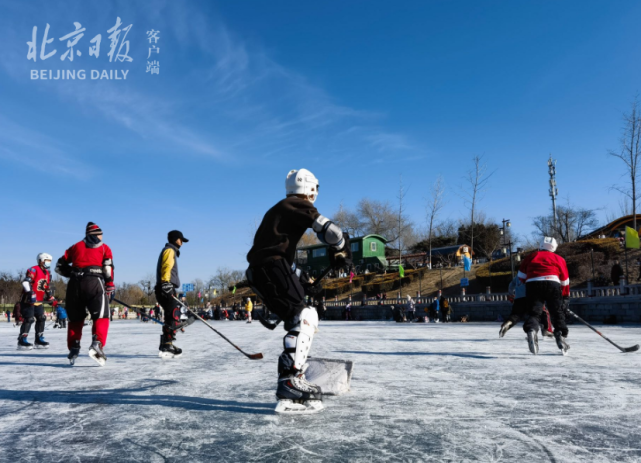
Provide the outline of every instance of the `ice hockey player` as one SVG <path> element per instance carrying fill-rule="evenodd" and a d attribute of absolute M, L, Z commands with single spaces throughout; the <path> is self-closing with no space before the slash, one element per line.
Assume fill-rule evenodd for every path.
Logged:
<path fill-rule="evenodd" d="M 56 272 L 62 276 L 69 278 L 66 295 L 66 308 L 69 320 L 67 339 L 69 351 L 68 359 L 73 366 L 80 352 L 83 325 L 88 311 L 93 322 L 92 329 L 92 343 L 89 349 L 89 356 L 101 366 L 105 365 L 107 358 L 104 353 L 109 327 L 110 308 L 109 303 L 115 293 L 113 255 L 111 250 L 102 240 L 103 233 L 99 226 L 90 221 L 86 227 L 86 234 L 84 239 L 67 249 L 62 257 L 57 261 Z"/>
<path fill-rule="evenodd" d="M 557 246 L 556 240 L 551 237 L 545 237 L 539 246 L 539 250 L 528 255 L 522 262 L 517 276 L 526 284 L 526 296 L 528 307 L 526 312 L 529 316 L 524 323 L 524 329 L 527 334 L 530 351 L 534 354 L 538 354 L 538 342 L 537 333 L 539 329 L 539 320 L 545 304 L 550 314 L 556 342 L 563 355 L 567 353 L 569 346 L 567 342 L 568 330 L 565 320 L 565 306 L 569 301 L 569 275 L 565 259 L 555 253 Z"/>
<path fill-rule="evenodd" d="M 28 269 L 22 283 L 23 289 L 20 304 L 20 312 L 24 320 L 20 330 L 20 334 L 18 338 L 18 349 L 30 350 L 34 347 L 27 339 L 31 327 L 35 322 L 35 347 L 45 349 L 49 347 L 49 343 L 44 338 L 45 323 L 46 319 L 45 315 L 43 302 L 47 301 L 52 303 L 55 309 L 57 303 L 49 291 L 49 286 L 51 279 L 50 269 L 52 256 L 46 253 L 41 253 L 37 255 L 37 265 Z"/>
<path fill-rule="evenodd" d="M 179 276 L 177 259 L 180 255 L 180 247 L 188 241 L 179 230 L 173 230 L 168 233 L 167 242 L 161 252 L 157 262 L 155 296 L 164 313 L 164 320 L 159 349 L 159 358 L 176 358 L 182 355 L 182 350 L 173 344 L 182 315 L 180 303 L 175 299 L 176 291 L 181 285 Z"/>
<path fill-rule="evenodd" d="M 528 309 L 528 305 L 526 297 L 526 287 L 517 274 L 510 283 L 508 289 L 508 298 L 512 303 L 512 310 L 510 315 L 501 326 L 499 336 L 501 339 L 510 328 L 518 323 L 527 316 Z M 546 307 L 543 307 L 540 320 L 541 332 L 544 337 L 553 337 L 549 312 Z"/>
<path fill-rule="evenodd" d="M 278 401 L 276 412 L 286 414 L 304 414 L 315 413 L 323 409 L 321 388 L 307 381 L 305 377 L 306 364 L 314 336 L 318 329 L 318 315 L 315 309 L 305 304 L 305 289 L 312 296 L 316 295 L 311 283 L 301 283 L 299 271 L 294 268 L 296 246 L 308 228 L 312 228 L 320 240 L 327 245 L 331 268 L 349 267 L 351 263 L 351 252 L 348 237 L 344 235 L 338 226 L 320 214 L 314 206 L 319 190 L 318 179 L 307 169 L 290 170 L 285 181 L 286 197 L 267 211 L 255 235 L 253 246 L 247 256 L 249 266 L 247 273 L 249 284 L 271 313 L 276 314 L 283 323 L 287 333 L 284 338 L 284 350 L 278 360 L 278 382 L 276 394 Z"/>

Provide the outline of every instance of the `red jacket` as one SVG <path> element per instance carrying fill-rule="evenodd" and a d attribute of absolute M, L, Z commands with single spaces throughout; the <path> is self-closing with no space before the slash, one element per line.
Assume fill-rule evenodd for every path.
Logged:
<path fill-rule="evenodd" d="M 105 244 L 101 242 L 97 247 L 88 246 L 84 240 L 75 244 L 65 251 L 64 256 L 60 259 L 59 264 L 69 264 L 74 268 L 84 268 L 91 267 L 102 268 L 107 260 L 112 266 L 113 256 L 111 249 Z M 113 269 L 110 277 L 105 277 L 105 287 L 114 287 Z"/>
<path fill-rule="evenodd" d="M 51 278 L 50 272 L 47 270 L 43 270 L 39 265 L 29 268 L 27 272 L 22 284 L 27 283 L 30 289 L 27 290 L 23 287 L 22 301 L 26 303 L 31 303 L 26 297 L 27 291 L 30 291 L 36 296 L 36 302 L 41 303 L 44 301 L 48 301 L 52 298 L 49 292 L 49 286 Z"/>
<path fill-rule="evenodd" d="M 539 250 L 528 255 L 523 261 L 520 266 L 518 274 L 519 279 L 525 282 L 540 281 L 551 281 L 559 283 L 561 285 L 563 297 L 569 297 L 569 275 L 565 259 L 555 253 L 548 251 Z"/>

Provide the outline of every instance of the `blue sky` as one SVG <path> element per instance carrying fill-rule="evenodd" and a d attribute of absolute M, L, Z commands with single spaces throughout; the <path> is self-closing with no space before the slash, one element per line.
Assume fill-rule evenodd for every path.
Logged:
<path fill-rule="evenodd" d="M 559 196 L 583 207 L 597 208 L 603 221 L 608 210 L 618 210 L 619 196 L 607 188 L 622 179 L 623 167 L 605 154 L 618 146 L 622 115 L 641 86 L 641 43 L 638 39 L 641 3 L 624 1 L 596 2 L 354 1 L 296 2 L 215 2 L 1 1 L 0 8 L 0 162 L 2 213 L 0 224 L 0 270 L 15 270 L 32 265 L 39 251 L 58 255 L 83 236 L 87 220 L 98 223 L 114 252 L 117 280 L 135 282 L 152 271 L 168 230 L 178 228 L 190 239 L 180 259 L 182 279 L 208 278 L 219 265 L 243 269 L 254 223 L 283 195 L 284 177 L 290 169 L 305 167 L 317 174 L 322 186 L 317 207 L 330 217 L 341 202 L 351 208 L 363 197 L 394 201 L 400 174 L 408 188 L 408 212 L 420 227 L 424 222 L 425 197 L 436 176 L 442 173 L 447 185 L 447 205 L 442 218 L 459 219 L 465 212 L 458 191 L 474 155 L 483 155 L 494 176 L 480 206 L 492 219 L 510 218 L 517 233 L 530 234 L 532 217 L 548 212 L 546 161 L 550 152 L 558 161 Z M 30 80 L 31 69 L 129 70 L 127 80 Z M 109 30 L 118 16 L 128 26 L 131 63 L 109 62 Z M 57 55 L 45 60 L 26 60 L 33 26 L 38 26 L 38 53 L 47 22 Z M 145 73 L 148 50 L 146 30 L 160 30 L 160 75 Z M 75 21 L 87 29 L 76 48 L 83 53 L 72 62 L 59 60 L 67 45 L 57 39 L 73 31 Z M 88 56 L 89 39 L 103 34 L 99 57 Z"/>

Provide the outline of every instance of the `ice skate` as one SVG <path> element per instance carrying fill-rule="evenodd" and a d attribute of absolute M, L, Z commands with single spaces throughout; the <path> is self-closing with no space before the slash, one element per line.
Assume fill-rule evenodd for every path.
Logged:
<path fill-rule="evenodd" d="M 509 320 L 502 324 L 500 329 L 499 336 L 502 339 L 507 332 L 513 325 L 513 322 Z"/>
<path fill-rule="evenodd" d="M 176 346 L 173 345 L 172 341 L 165 341 L 164 335 L 161 335 L 161 343 L 159 349 L 159 357 L 165 359 L 174 358 L 179 358 L 182 354 L 182 350 Z"/>
<path fill-rule="evenodd" d="M 312 414 L 320 412 L 324 409 L 322 402 L 322 392 L 320 388 L 306 381 L 303 373 L 286 375 L 280 378 L 278 382 L 278 386 L 276 394 L 278 399 L 278 403 L 275 410 L 277 414 L 293 415 Z"/>
<path fill-rule="evenodd" d="M 553 337 L 553 333 L 549 331 L 545 327 L 541 326 L 541 334 L 543 339 L 545 339 L 547 337 Z"/>
<path fill-rule="evenodd" d="M 74 347 L 71 348 L 67 358 L 69 359 L 71 365 L 74 365 L 76 360 L 79 355 L 80 351 L 80 344 L 79 340 L 74 342 Z"/>
<path fill-rule="evenodd" d="M 566 342 L 566 338 L 561 335 L 561 332 L 557 331 L 556 330 L 553 336 L 554 336 L 556 340 L 557 345 L 561 351 L 562 355 L 567 355 L 567 353 L 570 348 L 569 344 Z"/>
<path fill-rule="evenodd" d="M 38 349 L 48 349 L 50 344 L 49 342 L 45 341 L 44 336 L 36 336 L 35 344 L 35 348 Z"/>
<path fill-rule="evenodd" d="M 530 350 L 532 354 L 537 355 L 539 351 L 538 339 L 537 335 L 537 331 L 533 330 L 531 330 L 527 332 L 527 337 L 529 349 Z"/>
<path fill-rule="evenodd" d="M 96 335 L 94 335 L 92 344 L 89 350 L 89 356 L 94 360 L 101 366 L 105 366 L 107 358 L 102 349 L 102 343 L 98 340 Z"/>
<path fill-rule="evenodd" d="M 20 335 L 18 339 L 18 350 L 29 350 L 33 349 L 33 345 L 27 341 L 27 336 Z"/>

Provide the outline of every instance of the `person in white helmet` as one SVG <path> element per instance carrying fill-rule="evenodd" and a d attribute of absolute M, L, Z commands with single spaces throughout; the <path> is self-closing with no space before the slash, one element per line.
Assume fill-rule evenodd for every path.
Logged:
<path fill-rule="evenodd" d="M 521 281 L 525 283 L 529 317 L 524 324 L 524 330 L 527 334 L 530 351 L 534 354 L 538 354 L 538 342 L 537 333 L 540 327 L 539 322 L 544 305 L 548 309 L 554 329 L 554 335 L 559 348 L 564 356 L 569 348 L 566 339 L 568 335 L 568 329 L 565 319 L 565 306 L 569 301 L 569 275 L 565 259 L 555 253 L 557 246 L 556 240 L 552 237 L 545 237 L 539 246 L 539 250 L 528 255 L 523 261 L 519 269 L 518 276 Z"/>
<path fill-rule="evenodd" d="M 24 321 L 21 327 L 18 339 L 18 349 L 27 350 L 31 350 L 34 346 L 27 340 L 32 324 L 35 324 L 35 344 L 36 348 L 48 348 L 49 344 L 44 337 L 45 323 L 46 319 L 44 309 L 43 302 L 51 302 L 55 309 L 57 303 L 50 292 L 49 287 L 51 279 L 51 275 L 49 270 L 52 259 L 52 255 L 45 253 L 40 253 L 37 257 L 37 265 L 28 269 L 22 283 L 23 289 L 20 302 L 20 311 Z"/>
<path fill-rule="evenodd" d="M 319 190 L 318 179 L 307 169 L 289 171 L 285 180 L 286 198 L 281 200 L 266 213 L 256 233 L 253 245 L 247 256 L 249 267 L 246 273 L 249 284 L 271 313 L 276 314 L 285 324 L 284 350 L 278 360 L 277 413 L 290 414 L 305 414 L 318 412 L 323 409 L 321 388 L 307 381 L 304 374 L 307 360 L 313 338 L 318 329 L 318 315 L 315 308 L 306 304 L 305 292 L 314 297 L 317 289 L 308 281 L 301 279 L 294 266 L 296 247 L 303 234 L 311 227 L 321 241 L 327 245 L 330 264 L 333 268 L 351 266 L 351 254 L 349 238 L 336 224 L 320 214 L 314 206 Z"/>

